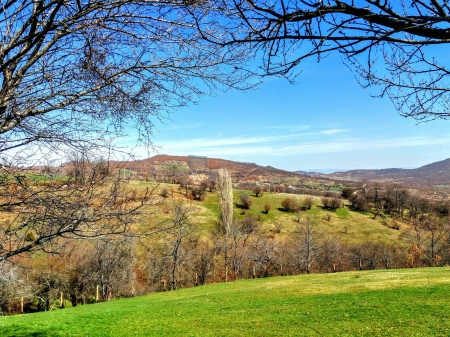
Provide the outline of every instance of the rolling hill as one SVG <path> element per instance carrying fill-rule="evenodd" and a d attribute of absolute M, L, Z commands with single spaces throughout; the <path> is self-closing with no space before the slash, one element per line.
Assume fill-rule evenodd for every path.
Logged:
<path fill-rule="evenodd" d="M 405 169 L 393 168 L 373 170 L 352 170 L 344 172 L 339 172 L 327 175 L 326 176 L 331 178 L 343 180 L 360 180 L 384 183 L 394 183 L 408 186 L 445 187 L 450 187 L 450 158 L 413 169 Z"/>

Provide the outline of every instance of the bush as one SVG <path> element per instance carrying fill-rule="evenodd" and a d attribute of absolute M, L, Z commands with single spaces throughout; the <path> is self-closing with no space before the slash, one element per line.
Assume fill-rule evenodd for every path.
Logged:
<path fill-rule="evenodd" d="M 324 197 L 320 199 L 322 203 L 324 208 L 334 211 L 338 208 L 342 207 L 342 203 L 340 199 L 335 197 L 334 198 Z"/>
<path fill-rule="evenodd" d="M 260 195 L 262 198 L 263 192 L 263 188 L 261 186 L 257 185 L 253 188 L 253 192 L 255 193 L 255 197 L 259 197 Z"/>
<path fill-rule="evenodd" d="M 351 188 L 347 187 L 343 188 L 341 192 L 341 196 L 346 199 L 348 199 L 354 194 L 355 190 Z"/>
<path fill-rule="evenodd" d="M 269 203 L 265 203 L 264 206 L 264 213 L 267 214 L 268 214 L 271 208 L 271 205 Z"/>
<path fill-rule="evenodd" d="M 250 196 L 246 193 L 242 193 L 241 195 L 240 193 L 239 199 L 241 203 L 242 208 L 247 210 L 251 208 L 252 201 Z"/>
<path fill-rule="evenodd" d="M 204 186 L 195 186 L 193 187 L 192 188 L 192 195 L 194 200 L 198 200 L 199 201 L 203 200 L 206 193 Z"/>
<path fill-rule="evenodd" d="M 367 200 L 364 195 L 360 196 L 355 194 L 351 197 L 350 201 L 352 202 L 351 207 L 352 210 L 357 211 L 366 212 L 370 210 L 370 206 Z"/>
<path fill-rule="evenodd" d="M 308 210 L 310 210 L 314 203 L 314 201 L 312 197 L 307 197 L 303 199 L 302 203 L 302 207 L 303 207 Z"/>
<path fill-rule="evenodd" d="M 168 198 L 170 196 L 170 192 L 167 188 L 163 188 L 160 193 L 160 196 L 164 198 Z"/>
<path fill-rule="evenodd" d="M 294 212 L 300 209 L 300 205 L 297 199 L 295 198 L 289 197 L 287 197 L 283 199 L 281 203 L 282 207 L 288 212 Z"/>

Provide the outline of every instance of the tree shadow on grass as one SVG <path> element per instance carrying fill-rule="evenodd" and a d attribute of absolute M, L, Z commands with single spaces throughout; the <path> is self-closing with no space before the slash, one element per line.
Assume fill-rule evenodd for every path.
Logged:
<path fill-rule="evenodd" d="M 36 331 L 35 329 L 25 328 L 21 329 L 16 327 L 11 327 L 9 328 L 0 328 L 0 335 L 4 337 L 50 337 L 59 336 L 57 335 L 59 334 L 48 331 Z"/>

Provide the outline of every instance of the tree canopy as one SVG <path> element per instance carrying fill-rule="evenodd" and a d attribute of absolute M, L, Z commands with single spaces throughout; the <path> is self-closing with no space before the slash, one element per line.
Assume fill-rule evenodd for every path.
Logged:
<path fill-rule="evenodd" d="M 273 1 L 261 0 L 240 0 L 232 2 L 219 0 L 205 5 L 215 8 L 208 16 L 192 11 L 204 39 L 223 46 L 240 45 L 252 45 L 255 49 L 255 56 L 261 60 L 261 75 L 275 75 L 288 77 L 293 80 L 297 74 L 302 60 L 313 57 L 319 61 L 331 53 L 339 53 L 343 61 L 351 70 L 364 88 L 380 87 L 379 91 L 370 91 L 375 96 L 388 96 L 402 116 L 412 117 L 418 120 L 446 119 L 450 117 L 448 77 L 450 73 L 447 59 L 445 55 L 445 45 L 450 42 L 450 7 L 447 0 L 420 1 L 416 0 L 395 1 L 363 0 L 277 0 Z M 223 28 L 212 31 L 212 25 Z M 226 33 L 213 34 L 219 31 Z"/>
<path fill-rule="evenodd" d="M 63 144 L 70 146 L 87 147 L 98 145 L 99 140 L 104 147 L 111 137 L 122 134 L 123 128 L 128 125 L 139 131 L 142 141 L 149 143 L 152 132 L 154 118 L 164 118 L 172 108 L 182 106 L 212 92 L 218 87 L 245 88 L 247 74 L 234 66 L 246 61 L 245 49 L 232 46 L 225 48 L 205 42 L 187 16 L 185 2 L 163 1 L 87 0 L 83 1 L 48 0 L 27 1 L 7 0 L 0 8 L 0 153 L 32 143 Z"/>

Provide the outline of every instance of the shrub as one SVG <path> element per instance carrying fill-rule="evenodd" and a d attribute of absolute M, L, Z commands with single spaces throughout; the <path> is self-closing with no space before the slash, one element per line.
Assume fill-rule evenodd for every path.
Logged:
<path fill-rule="evenodd" d="M 304 207 L 306 209 L 310 210 L 314 203 L 314 201 L 312 197 L 307 197 L 303 199 L 302 203 L 302 207 Z"/>
<path fill-rule="evenodd" d="M 265 203 L 264 206 L 264 213 L 267 214 L 268 214 L 271 208 L 271 205 L 269 203 Z"/>
<path fill-rule="evenodd" d="M 334 211 L 342 206 L 342 203 L 340 199 L 335 197 L 334 198 L 324 197 L 320 199 L 323 205 L 323 207 L 328 209 Z"/>
<path fill-rule="evenodd" d="M 370 206 L 365 196 L 361 196 L 357 195 L 354 194 L 351 198 L 350 202 L 351 201 L 352 202 L 351 207 L 352 210 L 357 211 L 365 212 L 369 211 L 370 207 Z"/>
<path fill-rule="evenodd" d="M 160 196 L 164 198 L 168 198 L 170 196 L 170 192 L 167 188 L 163 188 L 160 193 Z"/>
<path fill-rule="evenodd" d="M 346 188 L 343 188 L 341 192 L 341 196 L 346 199 L 349 199 L 353 194 L 355 192 L 354 189 L 348 187 L 344 187 Z"/>
<path fill-rule="evenodd" d="M 247 210 L 251 208 L 252 201 L 250 196 L 246 193 L 243 193 L 239 195 L 239 199 L 241 203 L 242 208 Z"/>
<path fill-rule="evenodd" d="M 196 186 L 192 187 L 192 195 L 194 200 L 199 200 L 199 201 L 203 200 L 206 192 L 204 188 L 204 186 Z"/>
<path fill-rule="evenodd" d="M 261 186 L 257 185 L 253 188 L 253 192 L 255 193 L 255 197 L 258 197 L 263 195 L 263 188 Z"/>
<path fill-rule="evenodd" d="M 298 200 L 295 198 L 289 197 L 287 197 L 283 199 L 281 203 L 282 207 L 288 212 L 294 212 L 300 209 L 300 206 Z"/>

